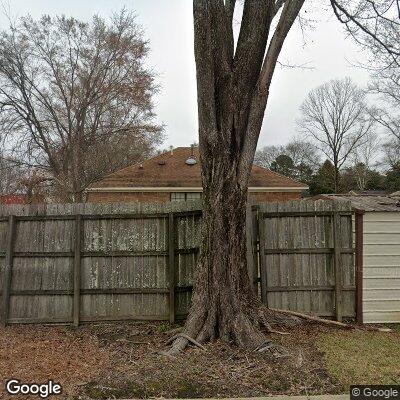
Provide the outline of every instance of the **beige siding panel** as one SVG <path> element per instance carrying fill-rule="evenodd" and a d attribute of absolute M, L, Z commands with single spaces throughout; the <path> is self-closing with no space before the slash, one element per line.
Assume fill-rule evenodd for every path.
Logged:
<path fill-rule="evenodd" d="M 397 268 L 399 265 L 399 255 L 393 254 L 382 254 L 381 251 L 374 254 L 367 254 L 369 255 L 364 254 L 364 259 L 363 257 L 364 265 L 364 269 L 372 267 L 375 268 L 386 268 L 384 267 L 393 268 Z M 365 245 L 364 248 L 365 251 Z"/>
<path fill-rule="evenodd" d="M 364 311 L 369 311 L 384 310 L 388 308 L 389 305 L 391 309 L 395 311 L 400 309 L 400 299 L 398 298 L 385 298 L 381 300 L 373 300 L 375 299 L 366 300 L 364 304 Z"/>
<path fill-rule="evenodd" d="M 367 276 L 364 282 L 364 288 L 365 290 L 372 289 L 385 289 L 383 290 L 392 289 L 400 289 L 400 279 L 395 277 L 376 278 Z"/>
<path fill-rule="evenodd" d="M 368 221 L 368 229 L 364 229 L 364 234 L 377 233 L 396 234 L 400 234 L 400 228 L 399 223 L 396 219 L 392 221 Z"/>
<path fill-rule="evenodd" d="M 399 311 L 398 311 L 376 310 L 378 311 L 364 311 L 364 318 L 365 322 L 369 321 L 371 323 L 384 323 L 400 321 L 400 311 Z"/>
<path fill-rule="evenodd" d="M 375 211 L 373 212 L 366 212 L 365 216 L 364 217 L 364 221 L 373 222 L 373 223 L 380 222 L 385 222 L 394 223 L 394 224 L 399 221 L 400 217 L 400 212 L 381 212 Z"/>
<path fill-rule="evenodd" d="M 366 212 L 364 216 L 364 269 L 363 296 L 364 322 L 369 323 L 381 323 L 400 322 L 400 212 Z"/>
<path fill-rule="evenodd" d="M 366 279 L 370 280 L 377 279 L 381 278 L 381 279 L 385 278 L 389 279 L 396 278 L 400 278 L 400 269 L 398 266 L 392 265 L 379 265 L 381 266 L 373 267 L 372 266 L 366 267 L 364 265 L 364 271 L 366 271 L 365 278 Z"/>
<path fill-rule="evenodd" d="M 367 289 L 364 288 L 363 293 L 363 298 L 364 302 L 370 300 L 389 299 L 397 299 L 399 295 L 399 289 L 396 288 L 372 289 L 371 288 Z M 388 306 L 389 308 L 389 303 Z M 366 322 L 368 321 L 363 321 Z"/>
<path fill-rule="evenodd" d="M 389 243 L 380 244 L 376 242 L 368 242 L 364 243 L 364 254 L 367 256 L 377 256 L 384 257 L 395 256 L 399 258 L 400 260 L 400 251 L 399 244 L 392 243 L 388 244 Z"/>
<path fill-rule="evenodd" d="M 400 242 L 400 232 L 390 231 L 389 227 L 387 232 L 378 231 L 376 230 L 369 232 L 364 232 L 364 237 L 365 245 L 383 245 L 381 244 L 389 245 L 398 246 Z"/>

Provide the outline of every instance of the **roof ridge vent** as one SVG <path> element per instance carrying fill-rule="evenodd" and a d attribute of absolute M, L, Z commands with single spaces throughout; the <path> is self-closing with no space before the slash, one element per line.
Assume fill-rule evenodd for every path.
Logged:
<path fill-rule="evenodd" d="M 191 156 L 185 161 L 187 162 L 184 162 L 188 165 L 193 165 L 197 164 L 197 162 L 195 158 Z"/>
<path fill-rule="evenodd" d="M 187 160 L 184 162 L 188 165 L 193 165 L 197 164 L 197 162 L 196 158 L 194 154 L 194 146 L 192 143 L 191 148 L 191 153 Z"/>

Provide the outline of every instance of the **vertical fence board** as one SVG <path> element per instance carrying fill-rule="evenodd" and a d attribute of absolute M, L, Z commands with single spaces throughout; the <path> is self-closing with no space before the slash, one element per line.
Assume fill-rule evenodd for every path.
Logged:
<path fill-rule="evenodd" d="M 78 327 L 79 323 L 81 303 L 80 305 L 81 295 L 80 296 L 81 283 L 81 256 L 82 234 L 82 215 L 78 214 L 75 219 L 74 259 L 74 274 L 73 285 L 74 283 L 73 294 L 74 299 L 73 302 L 73 325 Z"/>
<path fill-rule="evenodd" d="M 255 231 L 253 226 L 254 222 L 254 215 L 252 209 L 253 202 L 249 199 L 246 210 L 246 254 L 248 271 L 250 282 L 252 286 L 255 293 L 257 293 L 258 283 L 258 270 L 257 259 L 255 259 L 254 255 L 256 251 L 255 246 L 257 246 L 257 237 L 254 236 Z"/>
<path fill-rule="evenodd" d="M 265 219 L 261 218 L 259 221 L 260 248 L 260 262 L 262 267 L 260 272 L 261 280 L 261 299 L 264 304 L 268 306 L 268 302 L 267 279 L 266 261 L 265 246 L 265 240 L 261 239 L 265 237 Z M 263 208 L 260 209 L 263 211 Z"/>
<path fill-rule="evenodd" d="M 169 260 L 168 258 L 169 266 L 169 320 L 171 324 L 175 323 L 175 285 L 176 287 L 175 280 L 175 252 L 174 219 L 174 214 L 169 212 L 168 227 L 168 244 Z"/>
<path fill-rule="evenodd" d="M 10 304 L 10 291 L 12 275 L 14 245 L 16 226 L 16 221 L 14 215 L 10 215 L 8 219 L 8 232 L 7 237 L 6 252 L 3 272 L 3 276 L 2 283 L 3 281 L 2 296 L 2 302 L 1 323 L 2 327 L 6 325 L 8 321 L 9 308 Z"/>
<path fill-rule="evenodd" d="M 343 308 L 342 301 L 342 262 L 341 257 L 340 234 L 340 216 L 339 212 L 335 208 L 333 215 L 333 223 L 334 249 L 334 265 L 335 287 L 335 315 L 337 321 L 342 321 Z"/>
<path fill-rule="evenodd" d="M 362 212 L 356 212 L 355 219 L 355 238 L 356 254 L 355 258 L 356 270 L 356 286 L 357 290 L 356 295 L 356 312 L 357 322 L 362 325 L 363 321 L 363 261 L 364 231 L 363 222 L 364 216 Z"/>

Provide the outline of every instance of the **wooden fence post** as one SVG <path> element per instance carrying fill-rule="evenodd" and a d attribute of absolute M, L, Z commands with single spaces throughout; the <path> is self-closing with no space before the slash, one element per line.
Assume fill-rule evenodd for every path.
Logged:
<path fill-rule="evenodd" d="M 253 288 L 257 296 L 259 296 L 259 283 L 261 279 L 260 275 L 259 260 L 259 252 L 260 254 L 259 245 L 259 230 L 258 232 L 259 224 L 258 222 L 259 218 L 258 214 L 259 206 L 254 206 L 251 211 L 252 225 L 253 230 L 252 233 L 252 239 L 253 261 L 253 275 L 254 279 L 253 284 Z"/>
<path fill-rule="evenodd" d="M 266 240 L 265 233 L 265 217 L 263 209 L 261 208 L 258 214 L 258 224 L 259 240 L 260 262 L 261 291 L 261 299 L 264 304 L 268 307 L 268 294 L 267 271 L 266 259 L 265 238 Z"/>
<path fill-rule="evenodd" d="M 78 327 L 80 318 L 80 302 L 81 270 L 81 257 L 82 235 L 82 226 L 83 228 L 82 219 L 82 215 L 76 215 L 75 222 L 75 229 L 74 252 L 74 259 L 73 282 L 73 291 L 74 295 L 73 300 L 73 325 Z"/>
<path fill-rule="evenodd" d="M 14 215 L 10 215 L 8 219 L 8 226 L 7 243 L 5 259 L 3 279 L 2 298 L 1 326 L 6 326 L 8 319 L 10 298 L 11 280 L 12 276 L 13 258 L 15 238 L 16 226 L 16 220 Z"/>
<path fill-rule="evenodd" d="M 334 262 L 335 284 L 335 315 L 337 321 L 342 321 L 342 316 L 343 312 L 342 307 L 342 267 L 341 258 L 342 258 L 340 242 L 340 212 L 337 210 L 333 210 L 333 229 L 334 251 Z"/>
<path fill-rule="evenodd" d="M 356 319 L 358 324 L 363 324 L 363 215 L 364 213 L 360 211 L 356 211 L 355 216 L 355 246 L 356 254 L 355 252 L 356 282 Z"/>
<path fill-rule="evenodd" d="M 174 214 L 170 211 L 168 221 L 168 259 L 169 269 L 168 267 L 169 275 L 169 322 L 174 325 L 175 321 L 175 249 L 174 226 Z"/>
<path fill-rule="evenodd" d="M 255 273 L 254 256 L 254 239 L 253 235 L 254 231 L 253 226 L 253 217 L 252 204 L 250 199 L 248 199 L 248 203 L 246 209 L 246 253 L 248 273 L 250 282 L 254 290 L 256 290 L 256 284 L 257 274 Z"/>

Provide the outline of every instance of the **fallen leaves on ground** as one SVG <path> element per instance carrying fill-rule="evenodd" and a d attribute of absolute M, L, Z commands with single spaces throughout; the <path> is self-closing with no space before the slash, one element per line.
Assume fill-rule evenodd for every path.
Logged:
<path fill-rule="evenodd" d="M 63 386 L 63 398 L 78 400 L 162 397 L 167 398 L 228 397 L 238 396 L 249 397 L 279 394 L 296 395 L 306 395 L 326 393 L 342 393 L 347 385 L 329 368 L 333 359 L 329 347 L 319 345 L 324 338 L 341 352 L 344 358 L 351 359 L 354 355 L 354 347 L 366 334 L 374 337 L 382 332 L 345 331 L 310 323 L 295 327 L 288 336 L 275 335 L 268 337 L 285 349 L 285 357 L 274 357 L 268 352 L 251 352 L 220 341 L 205 344 L 206 351 L 192 347 L 176 357 L 166 357 L 158 353 L 165 348 L 165 343 L 171 335 L 168 330 L 174 328 L 165 323 L 130 322 L 132 323 L 94 324 L 83 325 L 76 329 L 60 326 L 10 326 L 0 330 L 0 378 L 3 382 L 12 377 L 27 382 L 45 383 L 49 378 Z M 353 339 L 353 345 L 338 347 L 331 338 Z M 391 342 L 383 341 L 390 351 Z M 389 335 L 397 335 L 397 341 L 400 337 L 397 331 Z M 4 384 L 0 391 L 4 398 Z M 365 365 L 359 365 L 358 369 L 363 369 Z M 360 337 L 353 336 L 359 332 Z"/>

